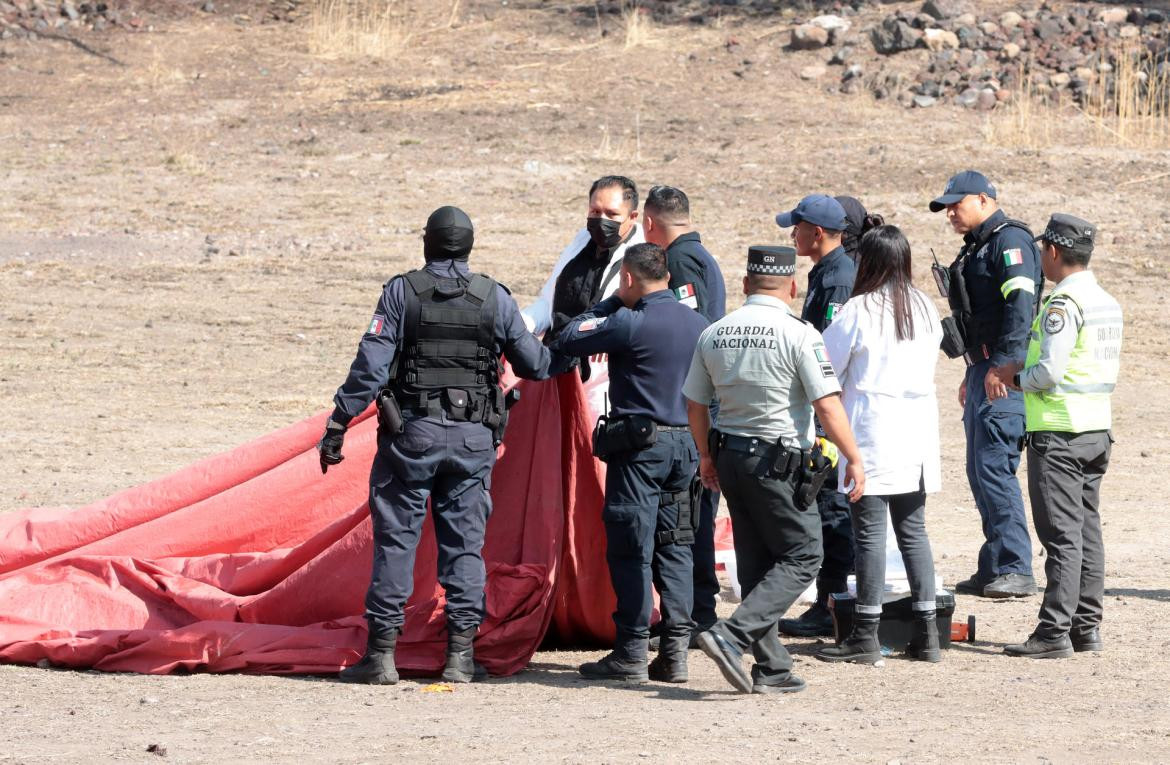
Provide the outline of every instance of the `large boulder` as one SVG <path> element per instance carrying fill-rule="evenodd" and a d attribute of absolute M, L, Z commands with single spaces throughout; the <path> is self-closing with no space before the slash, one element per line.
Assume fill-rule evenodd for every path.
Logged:
<path fill-rule="evenodd" d="M 880 25 L 871 29 L 871 39 L 877 52 L 883 54 L 893 54 L 918 47 L 922 32 L 914 29 L 908 24 L 895 16 L 887 16 Z"/>

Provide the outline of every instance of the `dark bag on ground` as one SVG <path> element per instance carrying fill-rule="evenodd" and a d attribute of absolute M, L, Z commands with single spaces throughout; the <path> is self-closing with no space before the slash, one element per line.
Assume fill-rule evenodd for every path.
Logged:
<path fill-rule="evenodd" d="M 650 418 L 638 415 L 631 415 L 620 417 L 612 417 L 601 415 L 593 432 L 593 455 L 606 462 L 611 457 L 633 451 L 640 451 L 656 443 L 657 435 L 657 424 Z"/>

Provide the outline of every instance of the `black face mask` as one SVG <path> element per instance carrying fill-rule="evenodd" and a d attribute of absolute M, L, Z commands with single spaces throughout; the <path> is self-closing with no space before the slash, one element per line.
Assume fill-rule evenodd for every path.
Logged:
<path fill-rule="evenodd" d="M 586 226 L 592 240 L 598 249 L 612 251 L 621 243 L 622 239 L 620 232 L 621 223 L 601 217 L 588 217 Z"/>
<path fill-rule="evenodd" d="M 427 261 L 451 259 L 462 260 L 467 259 L 472 248 L 474 239 L 472 223 L 466 213 L 456 207 L 444 206 L 434 211 L 428 219 L 424 236 L 424 256 Z"/>

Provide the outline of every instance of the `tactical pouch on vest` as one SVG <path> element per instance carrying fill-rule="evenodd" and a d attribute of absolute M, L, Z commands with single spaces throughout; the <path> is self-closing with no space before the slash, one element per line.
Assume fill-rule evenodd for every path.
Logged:
<path fill-rule="evenodd" d="M 622 417 L 611 417 L 601 414 L 593 433 L 593 455 L 604 461 L 608 461 L 611 457 L 634 451 L 641 451 L 657 442 L 657 427 L 655 422 L 646 416 L 630 415 Z"/>
<path fill-rule="evenodd" d="M 696 475 L 686 490 L 678 492 L 660 494 L 660 507 L 666 507 L 677 506 L 677 514 L 678 522 L 676 528 L 659 532 L 655 536 L 656 545 L 682 544 L 689 545 L 695 543 L 695 531 L 699 522 L 699 493 L 701 489 L 701 483 Z"/>
<path fill-rule="evenodd" d="M 382 389 L 376 397 L 379 431 L 386 436 L 391 437 L 398 435 L 404 428 L 404 419 L 399 405 L 392 392 L 388 389 Z"/>

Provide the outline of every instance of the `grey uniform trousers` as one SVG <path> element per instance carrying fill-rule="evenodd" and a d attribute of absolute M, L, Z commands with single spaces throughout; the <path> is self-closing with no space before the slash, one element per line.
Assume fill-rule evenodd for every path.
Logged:
<path fill-rule="evenodd" d="M 768 476 L 776 447 L 761 443 L 756 454 L 721 448 L 716 461 L 720 485 L 727 502 L 732 523 L 738 575 L 743 600 L 733 614 L 713 628 L 740 651 L 751 650 L 756 662 L 752 670 L 753 681 L 762 684 L 777 684 L 787 679 L 792 669 L 792 659 L 778 637 L 777 622 L 814 579 L 822 561 L 821 519 L 815 502 L 801 507 L 795 497 L 797 475 L 782 480 Z"/>
<path fill-rule="evenodd" d="M 1100 484 L 1110 458 L 1112 439 L 1108 430 L 1083 433 L 1035 432 L 1029 434 L 1027 455 L 1029 491 L 1036 533 L 1046 551 L 1045 572 L 1047 582 L 1039 615 L 1038 635 L 1046 639 L 1054 639 L 1070 633 L 1084 633 L 1098 626 L 1102 618 L 1104 590 L 1104 554 L 1099 509 Z"/>

